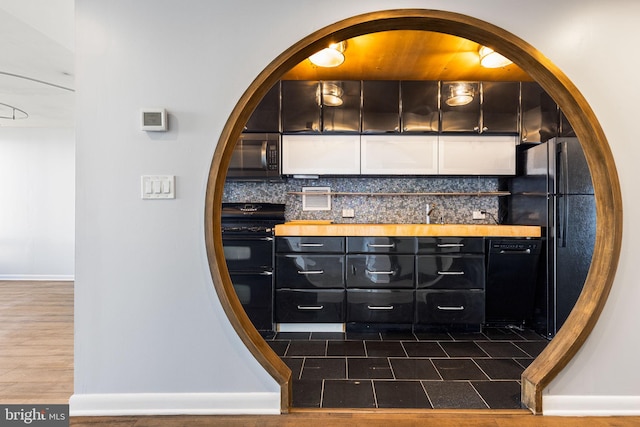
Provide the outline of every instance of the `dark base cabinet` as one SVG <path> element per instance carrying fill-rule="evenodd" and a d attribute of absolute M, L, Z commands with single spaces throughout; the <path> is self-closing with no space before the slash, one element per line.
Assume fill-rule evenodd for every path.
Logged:
<path fill-rule="evenodd" d="M 414 319 L 414 290 L 407 290 L 349 289 L 347 292 L 347 305 L 346 322 L 379 323 L 413 323 Z"/>
<path fill-rule="evenodd" d="M 339 289 L 335 290 L 277 290 L 275 297 L 275 319 L 277 323 L 344 323 L 345 319 L 344 315 L 345 307 L 345 291 Z"/>
<path fill-rule="evenodd" d="M 272 313 L 273 301 L 273 288 L 271 276 L 258 273 L 231 273 L 230 275 L 236 294 L 242 305 L 247 315 L 257 330 L 273 330 L 273 318 Z"/>
<path fill-rule="evenodd" d="M 416 322 L 422 324 L 482 324 L 484 321 L 484 292 L 481 290 L 469 290 L 465 291 L 451 290 L 418 290 L 416 293 Z"/>

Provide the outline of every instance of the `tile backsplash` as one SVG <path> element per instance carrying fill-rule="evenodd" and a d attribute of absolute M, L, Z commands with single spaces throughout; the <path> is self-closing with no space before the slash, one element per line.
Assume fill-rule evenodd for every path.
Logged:
<path fill-rule="evenodd" d="M 441 217 L 445 223 L 471 224 L 495 224 L 498 219 L 498 196 L 469 195 L 457 196 L 403 195 L 389 195 L 389 193 L 421 193 L 440 192 L 473 193 L 498 191 L 498 179 L 481 177 L 418 177 L 414 178 L 360 177 L 336 177 L 315 179 L 289 179 L 285 182 L 279 183 L 245 182 L 225 182 L 223 202 L 265 202 L 286 204 L 286 220 L 331 220 L 336 223 L 425 223 L 427 203 L 432 207 L 431 222 L 439 222 Z M 330 187 L 332 192 L 345 193 L 363 193 L 367 195 L 332 195 L 331 211 L 302 211 L 302 196 L 290 193 L 301 192 L 303 187 Z M 473 210 L 483 210 L 488 213 L 484 220 L 472 220 Z M 355 216 L 351 218 L 342 218 L 343 209 L 353 209 Z"/>

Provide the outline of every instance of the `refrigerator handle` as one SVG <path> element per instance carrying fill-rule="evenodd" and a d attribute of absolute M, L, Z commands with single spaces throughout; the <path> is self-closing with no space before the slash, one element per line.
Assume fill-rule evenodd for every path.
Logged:
<path fill-rule="evenodd" d="M 567 230 L 569 217 L 568 206 L 568 200 L 567 196 L 568 192 L 568 175 L 567 177 L 568 166 L 567 143 L 564 141 L 558 144 L 556 168 L 558 183 L 558 190 L 557 199 L 559 204 L 558 221 L 560 222 L 558 225 L 559 233 L 560 247 L 567 247 Z"/>

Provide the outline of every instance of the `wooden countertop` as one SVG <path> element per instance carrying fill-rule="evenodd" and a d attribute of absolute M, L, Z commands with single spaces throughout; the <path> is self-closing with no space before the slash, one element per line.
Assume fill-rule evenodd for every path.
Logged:
<path fill-rule="evenodd" d="M 496 237 L 541 237 L 541 227 L 535 226 L 468 224 L 341 224 L 295 221 L 275 226 L 275 236 L 434 236 L 485 237 L 489 236 Z"/>

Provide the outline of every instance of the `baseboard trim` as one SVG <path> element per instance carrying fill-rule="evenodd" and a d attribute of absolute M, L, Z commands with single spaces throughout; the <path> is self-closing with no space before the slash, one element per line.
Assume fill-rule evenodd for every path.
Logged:
<path fill-rule="evenodd" d="M 636 416 L 640 415 L 640 396 L 543 396 L 543 414 L 553 416 Z"/>
<path fill-rule="evenodd" d="M 99 416 L 160 415 L 266 415 L 280 414 L 280 393 L 260 393 L 137 393 L 105 394 L 74 394 L 70 399 L 70 416 Z"/>
<path fill-rule="evenodd" d="M 0 275 L 0 281 L 74 281 L 76 276 L 72 275 L 16 275 L 8 274 L 6 275 Z"/>
<path fill-rule="evenodd" d="M 276 330 L 279 332 L 345 332 L 345 324 L 341 323 L 280 323 L 276 325 Z"/>

